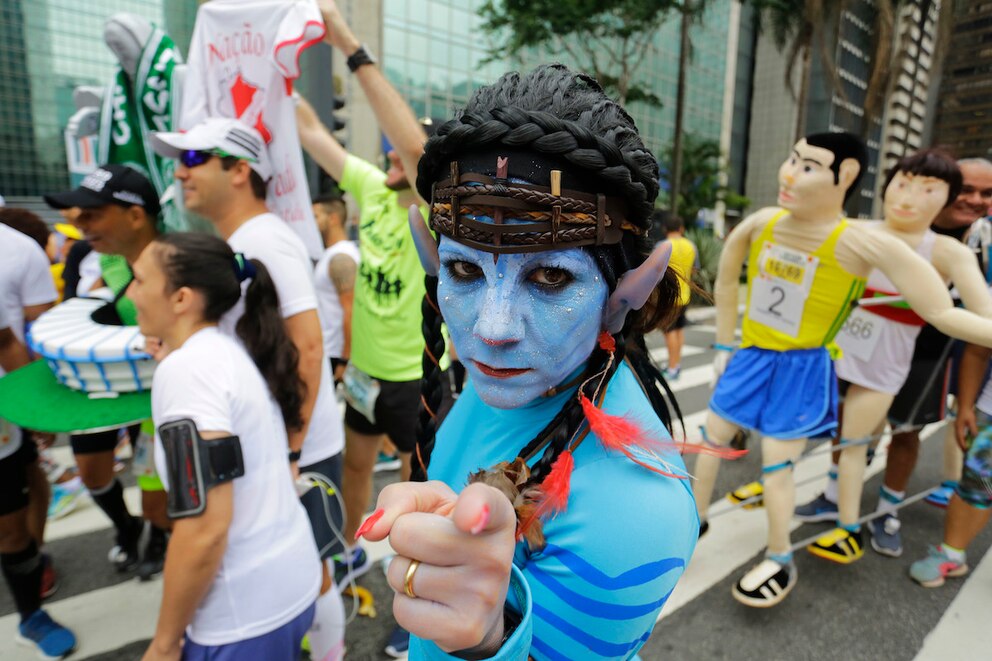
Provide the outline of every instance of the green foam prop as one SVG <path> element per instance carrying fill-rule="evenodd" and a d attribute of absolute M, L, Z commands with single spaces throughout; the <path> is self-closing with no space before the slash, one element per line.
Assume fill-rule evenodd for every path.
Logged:
<path fill-rule="evenodd" d="M 150 391 L 109 395 L 99 392 L 96 396 L 69 388 L 59 383 L 45 361 L 39 360 L 8 374 L 0 379 L 0 417 L 22 427 L 42 432 L 59 433 L 93 432 L 116 428 L 143 421 L 151 417 L 151 404 Z"/>

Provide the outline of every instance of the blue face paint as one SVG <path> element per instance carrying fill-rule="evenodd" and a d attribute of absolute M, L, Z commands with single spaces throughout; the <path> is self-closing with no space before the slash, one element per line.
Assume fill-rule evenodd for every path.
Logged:
<path fill-rule="evenodd" d="M 494 264 L 493 254 L 462 245 L 443 235 L 439 247 L 441 267 L 438 288 L 439 305 L 449 329 L 450 337 L 482 400 L 493 407 L 507 409 L 524 405 L 561 383 L 588 359 L 602 328 L 608 289 L 592 256 L 580 248 L 524 254 L 502 254 Z"/>

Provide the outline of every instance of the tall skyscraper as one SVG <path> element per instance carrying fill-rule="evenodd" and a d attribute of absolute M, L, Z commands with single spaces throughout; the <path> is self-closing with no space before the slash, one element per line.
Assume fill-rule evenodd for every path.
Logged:
<path fill-rule="evenodd" d="M 947 50 L 940 89 L 939 108 L 934 131 L 934 143 L 949 147 L 959 157 L 989 157 L 992 152 L 992 2 L 985 0 L 946 0 L 954 2 L 951 37 Z"/>

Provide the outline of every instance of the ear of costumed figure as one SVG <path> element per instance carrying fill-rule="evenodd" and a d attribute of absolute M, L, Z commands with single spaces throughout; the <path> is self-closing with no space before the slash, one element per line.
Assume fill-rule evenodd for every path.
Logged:
<path fill-rule="evenodd" d="M 662 279 L 667 269 L 672 251 L 672 243 L 665 241 L 657 246 L 643 263 L 622 276 L 615 290 L 609 297 L 604 317 L 604 328 L 611 334 L 618 333 L 623 327 L 627 314 L 634 310 L 639 310 L 647 301 L 651 293 Z"/>

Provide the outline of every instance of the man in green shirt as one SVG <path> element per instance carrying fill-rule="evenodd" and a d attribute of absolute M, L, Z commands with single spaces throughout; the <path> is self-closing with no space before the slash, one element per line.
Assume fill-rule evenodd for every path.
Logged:
<path fill-rule="evenodd" d="M 104 284 L 115 292 L 114 307 L 105 309 L 106 318 L 98 319 L 103 323 L 118 325 L 137 325 L 134 304 L 124 294 L 132 278 L 130 266 L 158 234 L 159 216 L 161 209 L 157 193 L 147 178 L 136 170 L 122 165 L 110 164 L 102 166 L 87 176 L 78 189 L 44 196 L 46 201 L 54 209 L 79 208 L 80 213 L 76 221 L 94 250 L 99 253 Z M 144 526 L 141 519 L 130 514 L 124 501 L 122 484 L 114 475 L 114 452 L 119 434 L 117 429 L 103 432 L 71 435 L 70 441 L 81 478 L 94 500 L 112 521 L 116 530 L 116 544 L 110 557 L 120 572 L 138 569 L 139 578 L 146 580 L 162 570 L 169 524 L 166 509 L 166 494 L 157 476 L 139 476 L 138 483 L 142 493 L 142 510 L 152 527 L 143 557 L 139 557 L 138 546 Z M 138 425 L 131 428 L 133 441 L 137 433 Z"/>

